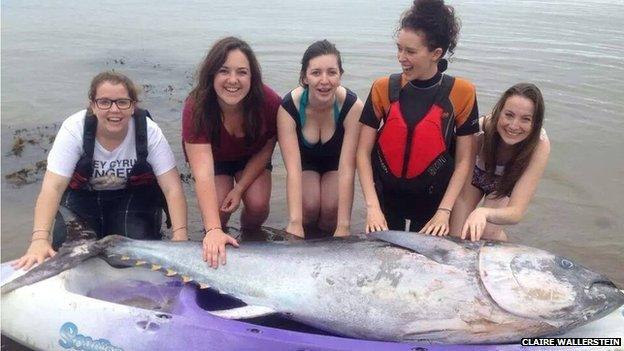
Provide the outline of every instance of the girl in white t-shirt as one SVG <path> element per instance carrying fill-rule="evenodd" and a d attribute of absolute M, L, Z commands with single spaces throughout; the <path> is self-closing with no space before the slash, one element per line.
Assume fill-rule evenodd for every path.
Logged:
<path fill-rule="evenodd" d="M 162 209 L 167 209 L 170 216 L 174 240 L 187 240 L 187 230 L 186 201 L 172 151 L 161 130 L 149 117 L 149 113 L 136 107 L 138 92 L 130 78 L 116 72 L 102 72 L 92 79 L 89 94 L 89 108 L 76 113 L 65 120 L 60 129 L 48 157 L 48 163 L 41 190 L 36 203 L 31 243 L 25 255 L 15 263 L 15 267 L 28 269 L 35 263 L 40 263 L 47 257 L 52 256 L 65 239 L 66 231 L 59 210 L 60 205 L 75 213 L 95 231 L 99 238 L 112 234 L 119 234 L 138 239 L 161 239 Z M 48 240 L 52 230 L 53 244 Z"/>

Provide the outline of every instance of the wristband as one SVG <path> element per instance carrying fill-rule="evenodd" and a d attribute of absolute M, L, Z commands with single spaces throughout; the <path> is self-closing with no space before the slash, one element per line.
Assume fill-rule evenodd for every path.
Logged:
<path fill-rule="evenodd" d="M 451 209 L 440 207 L 436 209 L 439 211 L 444 211 L 449 213 L 449 214 L 451 213 Z"/>
<path fill-rule="evenodd" d="M 206 230 L 205 229 L 205 234 L 207 234 L 211 231 L 218 229 L 223 229 L 220 227 L 214 227 L 210 228 Z"/>
<path fill-rule="evenodd" d="M 186 226 L 182 226 L 176 229 L 172 230 L 172 233 L 176 233 L 175 232 L 180 230 L 188 228 Z"/>

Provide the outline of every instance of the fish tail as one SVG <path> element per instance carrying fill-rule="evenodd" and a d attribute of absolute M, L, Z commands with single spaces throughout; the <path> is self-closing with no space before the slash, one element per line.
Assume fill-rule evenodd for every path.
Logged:
<path fill-rule="evenodd" d="M 61 206 L 60 211 L 67 228 L 67 239 L 59 249 L 56 255 L 48 259 L 42 263 L 31 269 L 26 273 L 2 285 L 0 294 L 4 294 L 23 286 L 32 284 L 45 279 L 56 275 L 75 266 L 91 257 L 99 255 L 104 249 L 119 240 L 120 236 L 110 236 L 98 241 L 96 233 L 83 221 L 68 209 Z"/>

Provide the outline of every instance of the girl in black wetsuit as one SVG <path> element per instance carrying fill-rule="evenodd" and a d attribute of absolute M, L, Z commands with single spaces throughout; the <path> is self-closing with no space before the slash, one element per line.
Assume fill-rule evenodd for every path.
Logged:
<path fill-rule="evenodd" d="M 355 152 L 359 130 L 358 120 L 363 104 L 354 93 L 340 84 L 343 71 L 340 54 L 332 43 L 324 40 L 311 44 L 303 55 L 300 76 L 301 86 L 286 94 L 278 113 L 278 139 L 287 172 L 287 188 L 289 217 L 288 232 L 303 237 L 306 226 L 305 237 L 317 237 L 320 231 L 338 236 L 348 235 L 353 196 L 355 164 Z"/>
<path fill-rule="evenodd" d="M 410 220 L 409 231 L 420 231 L 428 234 L 447 235 L 449 231 L 449 216 L 462 187 L 468 178 L 474 158 L 474 135 L 478 130 L 478 113 L 475 88 L 469 81 L 444 74 L 447 64 L 443 58 L 447 53 L 452 54 L 457 42 L 459 26 L 452 7 L 445 5 L 443 0 L 416 0 L 413 5 L 401 18 L 397 39 L 397 57 L 402 69 L 401 73 L 378 79 L 374 83 L 360 119 L 363 124 L 357 152 L 358 171 L 367 205 L 366 232 L 389 229 L 405 230 L 406 220 Z"/>

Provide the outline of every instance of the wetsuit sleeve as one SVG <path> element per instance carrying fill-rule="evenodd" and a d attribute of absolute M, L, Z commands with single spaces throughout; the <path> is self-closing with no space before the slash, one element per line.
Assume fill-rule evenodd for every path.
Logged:
<path fill-rule="evenodd" d="M 269 139 L 275 137 L 277 134 L 277 118 L 276 118 L 279 107 L 281 103 L 281 99 L 277 93 L 269 87 L 265 85 L 264 88 L 264 94 L 265 102 L 263 110 L 263 114 L 266 124 L 266 138 Z"/>
<path fill-rule="evenodd" d="M 386 113 L 390 104 L 389 100 L 388 91 L 389 77 L 385 77 L 376 80 L 373 85 L 366 101 L 360 118 L 360 122 L 370 127 L 377 129 L 379 128 L 380 124 Z"/>
<path fill-rule="evenodd" d="M 456 136 L 463 136 L 477 133 L 479 130 L 478 115 L 479 117 L 476 94 L 476 90 L 473 84 L 466 80 L 459 78 L 457 78 L 450 95 L 450 99 L 455 109 L 455 114 Z"/>
<path fill-rule="evenodd" d="M 183 142 L 191 143 L 195 144 L 205 144 L 211 142 L 209 133 L 205 130 L 201 131 L 196 130 L 193 119 L 194 101 L 189 97 L 185 102 L 182 114 L 182 136 Z"/>
<path fill-rule="evenodd" d="M 171 147 L 160 129 L 156 123 L 148 119 L 147 123 L 148 133 L 148 154 L 147 161 L 152 167 L 153 171 L 156 176 L 159 176 L 167 172 L 175 167 L 176 163 Z"/>
<path fill-rule="evenodd" d="M 56 136 L 52 147 L 47 158 L 47 170 L 58 175 L 66 177 L 71 177 L 75 169 L 77 163 L 82 153 L 82 131 L 84 124 L 85 111 L 82 111 L 77 114 L 73 115 L 64 121 L 59 130 Z"/>

